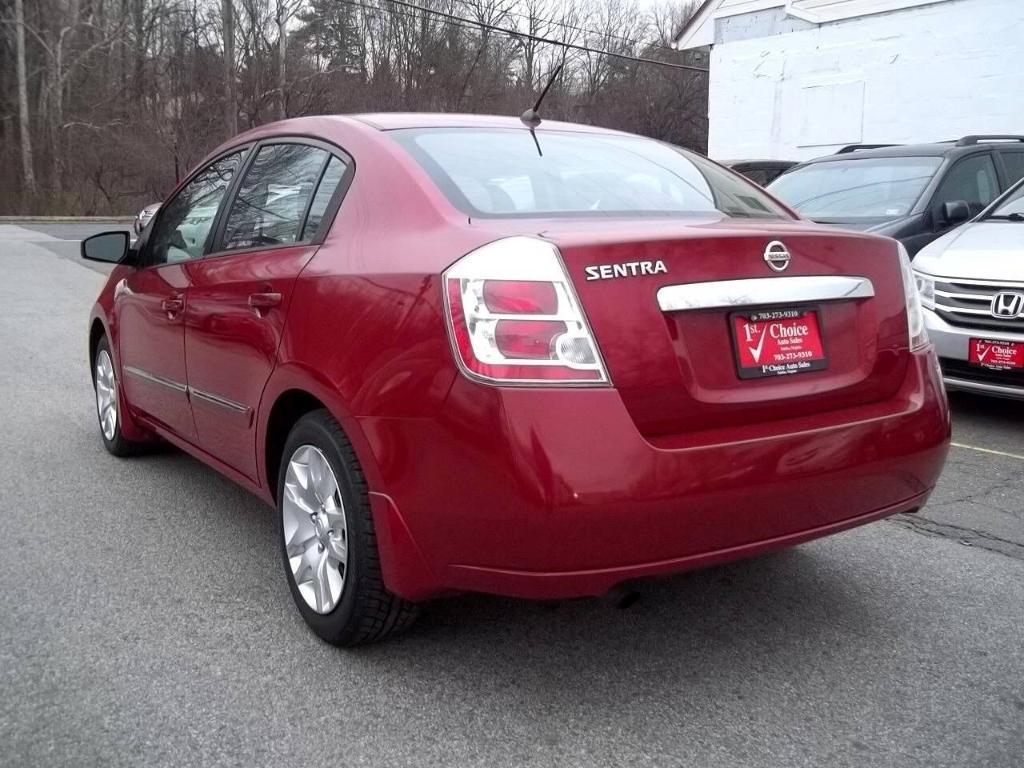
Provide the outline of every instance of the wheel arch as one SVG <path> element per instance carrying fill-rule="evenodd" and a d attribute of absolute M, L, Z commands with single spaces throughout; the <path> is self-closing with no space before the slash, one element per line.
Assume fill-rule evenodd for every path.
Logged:
<path fill-rule="evenodd" d="M 294 359 L 277 363 L 263 391 L 256 420 L 255 448 L 259 483 L 264 493 L 264 499 L 273 506 L 277 505 L 277 471 L 280 466 L 280 452 L 291 427 L 303 414 L 322 407 L 335 419 L 351 444 L 371 490 L 378 490 L 381 479 L 375 456 L 349 401 L 333 377 L 326 375 L 319 367 Z"/>
<path fill-rule="evenodd" d="M 273 506 L 277 505 L 278 481 L 285 443 L 294 424 L 307 413 L 323 409 L 333 417 L 351 444 L 369 487 L 369 502 L 377 532 L 377 542 L 385 584 L 394 593 L 408 599 L 420 599 L 442 593 L 443 589 L 440 582 L 432 572 L 390 497 L 375 490 L 376 464 L 357 422 L 351 418 L 343 420 L 328 402 L 329 397 L 322 397 L 302 386 L 293 386 L 278 392 L 267 412 L 261 446 L 266 498 Z"/>
<path fill-rule="evenodd" d="M 90 376 L 94 379 L 95 375 L 94 364 L 99 343 L 102 338 L 107 337 L 109 343 L 109 335 L 104 324 L 99 317 L 94 317 L 91 323 L 89 333 L 89 361 Z"/>
<path fill-rule="evenodd" d="M 284 391 L 278 395 L 268 413 L 263 444 L 263 454 L 267 491 L 276 504 L 278 477 L 285 443 L 294 424 L 305 414 L 321 409 L 330 410 L 319 398 L 304 389 L 292 388 Z"/>

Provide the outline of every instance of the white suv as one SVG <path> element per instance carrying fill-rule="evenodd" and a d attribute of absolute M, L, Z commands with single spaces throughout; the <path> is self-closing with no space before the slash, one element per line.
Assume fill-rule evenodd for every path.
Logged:
<path fill-rule="evenodd" d="M 1023 179 L 994 202 L 976 218 L 929 244 L 917 255 L 913 265 L 925 313 L 928 332 L 936 347 L 947 388 L 974 391 L 992 395 L 1024 399 L 1024 183 Z"/>

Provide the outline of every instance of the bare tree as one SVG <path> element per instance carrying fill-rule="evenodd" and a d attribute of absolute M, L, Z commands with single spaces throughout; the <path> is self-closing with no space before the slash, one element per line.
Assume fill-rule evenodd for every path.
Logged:
<path fill-rule="evenodd" d="M 23 0 L 15 0 L 15 18 L 14 23 L 16 42 L 16 60 L 20 142 L 24 190 L 29 196 L 35 197 L 36 189 L 31 139 L 26 68 L 25 33 L 25 21 Z"/>
<path fill-rule="evenodd" d="M 703 74 L 622 59 L 638 55 L 658 61 L 707 65 L 704 51 L 673 52 L 665 47 L 694 4 L 639 9 L 633 0 L 289 0 L 15 0 L 0 0 L 0 8 L 13 7 L 0 21 L 0 112 L 17 113 L 17 121 L 0 120 L 0 163 L 20 169 L 10 184 L 0 185 L 0 211 L 35 206 L 34 213 L 123 213 L 168 195 L 177 180 L 214 146 L 241 130 L 291 115 L 393 110 L 482 112 L 517 115 L 531 105 L 557 65 L 564 65 L 544 104 L 545 117 L 596 123 L 705 149 L 707 81 Z"/>
<path fill-rule="evenodd" d="M 224 74 L 224 130 L 229 137 L 238 133 L 237 118 L 238 111 L 235 78 L 235 52 L 234 48 L 235 32 L 235 26 L 233 0 L 222 0 L 222 31 L 224 54 L 223 58 Z"/>

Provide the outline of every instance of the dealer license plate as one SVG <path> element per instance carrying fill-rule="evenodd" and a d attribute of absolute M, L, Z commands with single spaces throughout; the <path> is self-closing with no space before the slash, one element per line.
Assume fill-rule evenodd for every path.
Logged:
<path fill-rule="evenodd" d="M 990 340 L 975 338 L 971 338 L 969 344 L 969 362 L 974 365 L 993 370 L 1006 371 L 1024 368 L 1024 342 Z"/>
<path fill-rule="evenodd" d="M 738 374 L 741 379 L 782 376 L 826 369 L 828 364 L 817 310 L 803 309 L 781 309 L 746 313 L 735 313 L 730 316 Z"/>

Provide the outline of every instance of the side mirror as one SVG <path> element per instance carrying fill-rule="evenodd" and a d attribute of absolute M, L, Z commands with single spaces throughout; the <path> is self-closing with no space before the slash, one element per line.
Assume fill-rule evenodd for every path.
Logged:
<path fill-rule="evenodd" d="M 113 231 L 97 234 L 89 237 L 82 241 L 81 248 L 81 256 L 85 259 L 99 262 L 115 264 L 122 262 L 128 254 L 130 242 L 130 234 L 125 231 Z"/>
<path fill-rule="evenodd" d="M 971 212 L 968 203 L 964 201 L 952 201 L 942 204 L 942 215 L 944 223 L 950 226 L 954 226 L 968 221 L 971 217 Z"/>

